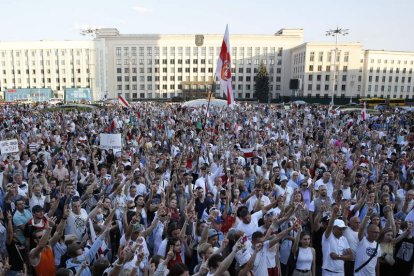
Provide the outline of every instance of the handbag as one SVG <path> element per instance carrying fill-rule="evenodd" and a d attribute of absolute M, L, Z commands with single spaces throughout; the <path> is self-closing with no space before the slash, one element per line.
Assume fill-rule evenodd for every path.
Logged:
<path fill-rule="evenodd" d="M 366 262 L 365 262 L 356 269 L 355 270 L 356 274 L 358 272 L 368 264 L 373 258 L 373 257 L 377 255 L 378 247 L 379 247 L 379 243 L 378 241 L 374 252 Z"/>

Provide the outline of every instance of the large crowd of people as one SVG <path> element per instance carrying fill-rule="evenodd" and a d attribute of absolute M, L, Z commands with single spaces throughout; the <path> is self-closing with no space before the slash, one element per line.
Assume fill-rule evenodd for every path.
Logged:
<path fill-rule="evenodd" d="M 137 103 L 128 108 L 114 106 L 85 110 L 49 109 L 45 106 L 13 105 L 0 107 L 0 141 L 18 139 L 18 152 L 1 154 L 0 169 L 0 275 L 169 275 L 173 276 L 200 275 L 312 276 L 319 275 L 385 275 L 414 276 L 414 114 L 397 109 L 366 117 L 357 112 L 341 113 L 326 106 L 293 106 L 288 110 L 269 105 L 239 103 L 233 110 L 223 107 L 184 107 L 180 105 L 160 103 Z M 121 134 L 122 146 L 104 149 L 101 145 L 101 134 Z"/>

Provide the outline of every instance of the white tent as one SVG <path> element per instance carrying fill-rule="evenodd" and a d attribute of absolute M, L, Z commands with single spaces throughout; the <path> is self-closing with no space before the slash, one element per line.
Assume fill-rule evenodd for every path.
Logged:
<path fill-rule="evenodd" d="M 195 99 L 197 100 L 193 100 L 185 102 L 182 106 L 187 107 L 199 107 L 204 105 L 207 106 L 208 104 L 208 99 Z M 210 106 L 213 107 L 222 107 L 227 105 L 227 101 L 225 100 L 215 99 L 211 99 L 210 102 Z"/>

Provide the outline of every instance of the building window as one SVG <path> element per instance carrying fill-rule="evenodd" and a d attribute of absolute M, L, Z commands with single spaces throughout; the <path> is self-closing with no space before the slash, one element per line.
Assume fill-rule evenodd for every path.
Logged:
<path fill-rule="evenodd" d="M 310 65 L 309 67 L 309 71 L 311 71 L 312 73 L 313 69 L 313 65 Z"/>
<path fill-rule="evenodd" d="M 116 56 L 120 57 L 121 55 L 121 47 L 116 47 Z"/>

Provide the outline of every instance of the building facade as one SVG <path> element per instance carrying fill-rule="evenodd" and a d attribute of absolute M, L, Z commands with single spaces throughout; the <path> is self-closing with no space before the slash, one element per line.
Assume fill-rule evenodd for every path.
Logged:
<path fill-rule="evenodd" d="M 358 43 L 335 44 L 329 43 L 305 43 L 292 49 L 292 70 L 291 72 L 292 78 L 301 79 L 302 86 L 298 92 L 298 96 L 311 97 L 317 97 L 331 98 L 333 94 L 335 98 L 339 97 L 343 98 L 358 97 L 362 96 L 363 72 L 363 56 L 362 45 Z"/>
<path fill-rule="evenodd" d="M 364 53 L 363 84 L 364 97 L 401 98 L 414 99 L 414 52 L 381 51 L 367 50 Z"/>
<path fill-rule="evenodd" d="M 102 93 L 108 98 L 114 98 L 121 95 L 130 100 L 182 97 L 187 99 L 212 89 L 219 93 L 219 88 L 215 84 L 215 71 L 223 35 L 122 35 L 115 29 L 99 29 L 95 40 L 97 44 L 97 64 L 98 68 L 97 81 L 99 86 L 103 88 Z M 254 89 L 255 77 L 260 63 L 264 63 L 267 67 L 270 77 L 270 89 L 273 99 L 287 92 L 290 78 L 291 55 L 290 49 L 303 42 L 303 29 L 283 29 L 272 35 L 231 35 L 230 39 L 232 54 L 232 69 L 233 87 L 236 99 L 254 99 Z"/>
<path fill-rule="evenodd" d="M 209 91 L 215 92 L 217 96 L 222 96 L 215 76 L 215 72 L 223 36 L 210 34 L 198 35 L 120 34 L 116 28 L 97 30 L 95 39 L 91 41 L 48 41 L 26 42 L 0 42 L 0 90 L 5 93 L 9 92 L 19 94 L 37 95 L 38 100 L 43 98 L 39 89 L 51 89 L 53 97 L 64 97 L 65 91 L 72 93 L 70 98 L 98 100 L 116 98 L 121 95 L 130 100 L 170 99 L 176 97 L 187 99 L 205 97 Z M 364 50 L 362 43 L 327 43 L 303 42 L 303 29 L 282 29 L 273 35 L 230 35 L 232 66 L 232 84 L 236 99 L 255 99 L 255 80 L 260 64 L 264 63 L 269 74 L 270 95 L 273 100 L 283 96 L 296 96 L 318 98 L 351 98 L 370 97 L 399 98 L 414 99 L 414 52 L 403 52 Z M 301 79 L 301 85 L 298 90 L 291 91 L 289 85 L 291 79 Z"/>
<path fill-rule="evenodd" d="M 64 98 L 64 89 L 69 88 L 88 88 L 93 92 L 98 90 L 95 84 L 95 64 L 96 60 L 95 55 L 95 43 L 92 41 L 38 41 L 34 42 L 0 42 L 0 89 L 2 92 L 11 91 L 18 89 L 51 89 L 54 97 Z"/>

